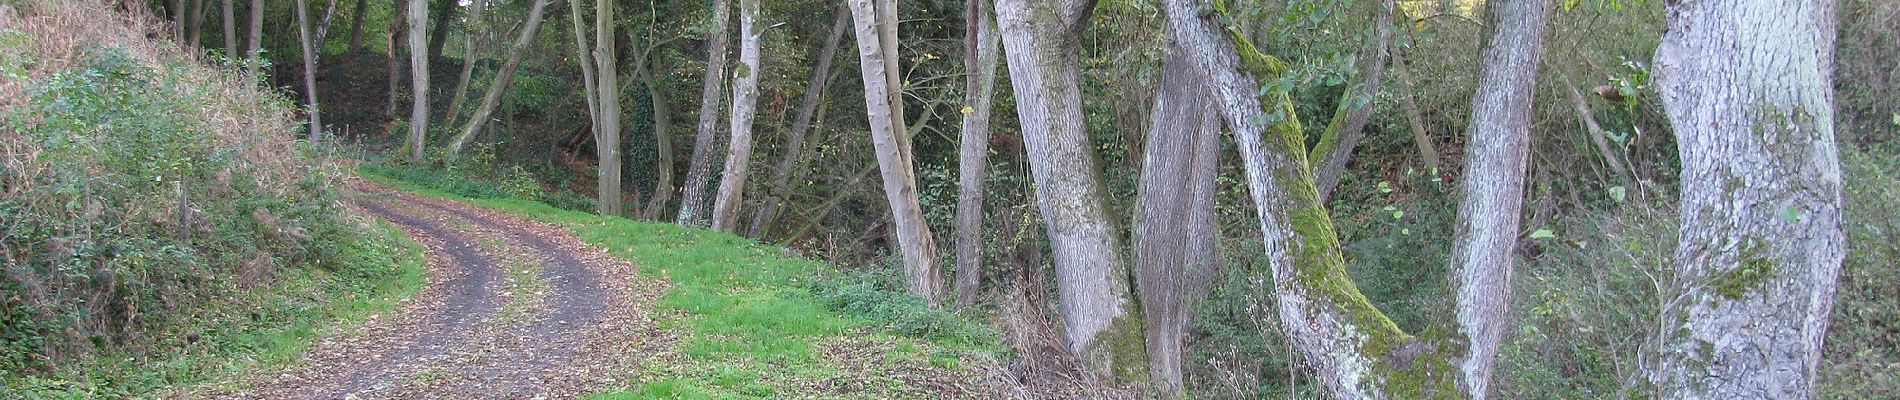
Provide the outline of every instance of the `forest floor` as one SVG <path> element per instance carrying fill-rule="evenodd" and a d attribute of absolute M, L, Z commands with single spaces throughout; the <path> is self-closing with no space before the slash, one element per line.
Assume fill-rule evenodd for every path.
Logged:
<path fill-rule="evenodd" d="M 426 249 L 428 285 L 385 315 L 371 316 L 356 326 L 337 327 L 310 344 L 297 363 L 265 368 L 231 380 L 173 394 L 189 398 L 307 399 L 532 398 L 991 398 L 993 362 L 952 346 L 883 333 L 862 321 L 825 311 L 789 286 L 769 282 L 796 282 L 810 270 L 753 264 L 793 265 L 749 246 L 730 243 L 721 236 L 654 223 L 657 246 L 602 242 L 600 228 L 640 223 L 554 210 L 538 203 L 492 203 L 487 200 L 460 201 L 393 182 L 361 183 L 352 184 L 358 210 L 391 221 Z M 668 252 L 694 249 L 747 255 L 670 263 Z M 641 235 L 621 230 L 610 235 L 618 241 Z M 754 272 L 787 278 L 749 279 Z"/>

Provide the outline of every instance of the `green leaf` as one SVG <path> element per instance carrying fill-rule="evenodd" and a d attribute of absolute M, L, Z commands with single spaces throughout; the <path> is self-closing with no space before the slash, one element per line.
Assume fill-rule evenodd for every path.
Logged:
<path fill-rule="evenodd" d="M 1608 188 L 1608 193 L 1611 198 L 1615 201 L 1620 203 L 1624 201 L 1626 195 L 1624 186 L 1616 186 Z"/>
<path fill-rule="evenodd" d="M 1530 234 L 1529 237 L 1534 239 L 1549 238 L 1555 238 L 1556 236 L 1554 232 L 1549 229 L 1538 229 Z"/>
<path fill-rule="evenodd" d="M 1779 217 L 1786 221 L 1795 221 L 1799 219 L 1800 215 L 1800 209 L 1791 204 L 1781 207 Z"/>
<path fill-rule="evenodd" d="M 1401 219 L 1405 214 L 1406 213 L 1402 210 L 1394 210 L 1392 213 L 1393 218 L 1396 219 Z"/>
<path fill-rule="evenodd" d="M 1394 191 L 1389 182 L 1385 181 L 1380 181 L 1377 185 L 1378 190 L 1382 193 L 1390 193 Z"/>
<path fill-rule="evenodd" d="M 1566 0 L 1563 6 L 1563 10 L 1567 12 L 1572 10 L 1580 4 L 1580 0 Z"/>

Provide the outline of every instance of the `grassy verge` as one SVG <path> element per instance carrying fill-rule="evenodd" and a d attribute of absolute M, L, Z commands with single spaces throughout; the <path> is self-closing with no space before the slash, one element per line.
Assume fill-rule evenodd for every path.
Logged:
<path fill-rule="evenodd" d="M 841 345 L 873 343 L 883 361 L 959 371 L 961 355 L 976 352 L 997 353 L 996 337 L 984 327 L 947 312 L 929 309 L 914 297 L 886 290 L 875 277 L 837 272 L 820 262 L 784 256 L 782 249 L 726 233 L 563 210 L 537 202 L 504 198 L 470 198 L 410 183 L 365 168 L 363 175 L 386 186 L 434 197 L 463 201 L 514 215 L 564 225 L 588 243 L 608 250 L 612 255 L 634 260 L 647 278 L 667 280 L 671 285 L 655 313 L 662 326 L 680 332 L 679 362 L 658 363 L 630 378 L 631 387 L 593 395 L 593 399 L 705 399 L 786 397 L 800 387 L 837 378 L 862 379 L 872 391 L 860 394 L 877 398 L 918 397 L 901 391 L 902 383 L 875 376 L 856 376 L 827 352 Z"/>
<path fill-rule="evenodd" d="M 233 292 L 202 307 L 170 331 L 157 333 L 153 344 L 143 352 L 121 351 L 109 352 L 64 366 L 57 373 L 46 376 L 7 376 L 0 398 L 73 399 L 142 397 L 170 397 L 162 393 L 198 385 L 229 385 L 232 379 L 244 373 L 281 368 L 297 363 L 305 349 L 321 334 L 355 325 L 371 315 L 386 312 L 426 284 L 422 247 L 392 225 L 378 221 L 361 226 L 361 233 L 338 247 L 342 250 L 337 268 L 296 268 L 283 270 L 257 290 Z"/>

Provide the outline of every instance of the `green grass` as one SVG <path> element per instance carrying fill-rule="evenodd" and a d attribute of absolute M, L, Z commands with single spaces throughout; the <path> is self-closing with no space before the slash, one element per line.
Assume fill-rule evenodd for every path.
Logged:
<path fill-rule="evenodd" d="M 876 290 L 856 277 L 830 272 L 828 266 L 815 261 L 781 256 L 782 249 L 726 233 L 563 210 L 540 203 L 508 198 L 470 198 L 410 183 L 369 170 L 361 171 L 368 178 L 387 186 L 434 197 L 463 201 L 514 215 L 564 225 L 588 243 L 635 262 L 644 277 L 667 280 L 671 287 L 658 303 L 660 326 L 680 331 L 682 362 L 677 365 L 650 365 L 631 380 L 632 386 L 587 397 L 591 399 L 737 399 L 782 397 L 781 389 L 793 383 L 841 376 L 841 372 L 816 354 L 824 345 L 864 334 L 898 341 L 910 356 L 941 368 L 959 368 L 959 352 L 996 352 L 999 346 L 976 325 L 946 312 L 927 309 L 916 297 Z M 875 310 L 867 299 L 892 301 L 886 310 Z M 831 288 L 849 288 L 857 292 L 841 293 Z M 902 317 L 931 323 L 907 323 Z M 814 280 L 846 283 L 814 284 Z"/>
<path fill-rule="evenodd" d="M 379 221 L 342 245 L 341 265 L 334 269 L 298 268 L 282 270 L 269 284 L 254 291 L 233 293 L 223 300 L 208 304 L 171 332 L 158 333 L 167 337 L 151 347 L 163 350 L 137 355 L 122 350 L 70 365 L 49 376 L 6 376 L 0 398 L 71 399 L 140 397 L 171 397 L 163 393 L 203 385 L 232 385 L 239 375 L 285 368 L 296 364 L 314 339 L 355 325 L 372 315 L 387 312 L 425 285 L 427 279 L 422 247 L 392 225 Z"/>

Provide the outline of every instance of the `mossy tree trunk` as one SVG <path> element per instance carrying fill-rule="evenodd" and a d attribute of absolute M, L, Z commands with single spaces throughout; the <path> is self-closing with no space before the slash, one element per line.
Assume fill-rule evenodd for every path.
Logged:
<path fill-rule="evenodd" d="M 734 73 L 727 157 L 713 205 L 712 229 L 736 233 L 738 229 L 738 218 L 743 201 L 745 185 L 750 171 L 750 156 L 752 152 L 752 130 L 756 110 L 761 62 L 761 31 L 757 25 L 760 14 L 758 0 L 739 0 L 739 12 L 740 27 L 738 40 L 740 44 L 738 69 Z"/>
<path fill-rule="evenodd" d="M 680 208 L 676 218 L 678 224 L 688 226 L 702 226 L 706 223 L 708 202 L 706 197 L 712 174 L 712 164 L 716 155 L 719 132 L 718 116 L 725 98 L 722 94 L 725 84 L 727 65 L 729 61 L 728 46 L 728 26 L 730 19 L 730 0 L 714 0 L 705 36 L 706 46 L 708 50 L 707 66 L 702 79 L 702 94 L 694 145 L 685 179 Z"/>
<path fill-rule="evenodd" d="M 1660 361 L 1650 376 L 1661 397 L 1680 399 L 1812 399 L 1822 346 L 1845 251 L 1841 216 L 1842 184 L 1836 144 L 1832 77 L 1836 31 L 1835 0 L 1714 0 L 1669 2 L 1667 28 L 1655 56 L 1655 83 L 1677 138 L 1681 158 L 1680 241 L 1675 254 L 1674 300 L 1666 310 Z"/>

